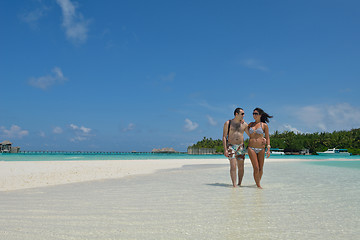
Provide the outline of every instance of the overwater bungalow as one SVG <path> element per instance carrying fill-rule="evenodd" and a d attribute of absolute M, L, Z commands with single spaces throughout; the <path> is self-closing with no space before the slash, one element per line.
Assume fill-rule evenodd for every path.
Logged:
<path fill-rule="evenodd" d="M 12 147 L 12 143 L 11 142 L 6 140 L 6 141 L 1 142 L 0 145 L 0 153 L 18 153 L 20 151 L 20 147 Z"/>

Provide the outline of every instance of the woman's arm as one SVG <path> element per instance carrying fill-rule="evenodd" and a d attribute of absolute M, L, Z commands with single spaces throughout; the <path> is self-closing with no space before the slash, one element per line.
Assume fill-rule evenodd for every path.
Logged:
<path fill-rule="evenodd" d="M 266 141 L 267 145 L 267 150 L 266 154 L 268 158 L 270 155 L 270 147 L 271 149 L 270 140 L 269 133 L 269 129 L 267 124 L 264 124 L 265 136 Z"/>
<path fill-rule="evenodd" d="M 244 121 L 245 129 L 244 130 L 249 137 L 250 137 L 249 128 L 248 124 L 245 122 Z"/>

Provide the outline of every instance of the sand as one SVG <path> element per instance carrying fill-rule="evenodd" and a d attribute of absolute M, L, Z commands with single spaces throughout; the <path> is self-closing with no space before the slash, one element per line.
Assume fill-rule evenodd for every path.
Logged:
<path fill-rule="evenodd" d="M 336 166 L 302 162 L 311 160 L 279 159 L 270 158 L 266 160 L 264 175 L 262 181 L 263 189 L 259 190 L 254 183 L 250 161 L 245 159 L 245 175 L 241 187 L 233 189 L 229 175 L 229 165 L 226 158 L 212 159 L 154 160 L 58 162 L 0 162 L 1 180 L 7 180 L 7 188 L 56 185 L 49 187 L 42 187 L 0 192 L 0 239 L 10 239 L 15 240 L 32 239 L 73 240 L 84 239 L 104 240 L 115 239 L 257 239 L 357 239 L 359 235 L 360 209 L 359 168 L 348 167 L 352 164 L 344 163 L 347 167 L 340 165 Z"/>
<path fill-rule="evenodd" d="M 29 162 L 21 161 L 0 161 L 0 191 L 7 191 L 31 188 L 48 186 L 97 180 L 112 179 L 120 178 L 128 176 L 143 174 L 150 174 L 160 170 L 163 170 L 183 167 L 184 165 L 211 164 L 227 164 L 228 160 L 222 156 L 217 159 L 174 159 L 152 160 L 102 160 L 80 161 L 33 161 Z M 298 161 L 295 159 L 271 159 L 272 162 L 277 161 Z M 247 159 L 245 164 L 250 165 L 250 163 Z"/>
<path fill-rule="evenodd" d="M 106 179 L 120 178 L 132 175 L 145 174 L 150 174 L 160 170 L 176 168 L 180 168 L 184 165 L 193 164 L 207 164 L 226 163 L 226 159 L 181 159 L 177 160 L 102 160 L 80 161 L 60 161 L 16 162 L 0 162 L 0 191 L 6 191 L 47 186 Z"/>

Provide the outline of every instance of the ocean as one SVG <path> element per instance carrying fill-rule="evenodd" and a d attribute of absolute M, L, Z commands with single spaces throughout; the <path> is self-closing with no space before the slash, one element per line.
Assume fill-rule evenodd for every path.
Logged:
<path fill-rule="evenodd" d="M 142 160 L 167 159 L 165 160 L 174 159 L 217 159 L 222 158 L 227 159 L 222 155 L 191 155 L 184 153 L 131 153 L 109 154 L 98 154 L 94 153 L 90 154 L 74 153 L 61 154 L 63 153 L 48 154 L 44 153 L 32 154 L 20 153 L 22 154 L 0 154 L 0 161 L 69 161 L 76 160 L 74 161 L 89 160 Z M 274 159 L 288 159 L 321 160 L 326 160 L 330 158 L 328 156 L 310 155 L 271 155 L 269 160 Z M 332 156 L 331 159 L 339 159 L 356 160 L 360 160 L 360 155 L 354 155 L 352 156 Z M 249 159 L 247 154 L 245 159 Z"/>
<path fill-rule="evenodd" d="M 6 192 L 0 192 L 0 239 L 122 239 L 287 239 L 358 239 L 360 235 L 360 189 L 358 185 L 360 178 L 360 162 L 352 157 L 338 161 L 328 161 L 320 159 L 302 161 L 272 162 L 270 158 L 265 163 L 262 183 L 263 189 L 257 189 L 253 180 L 251 164 L 246 160 L 243 186 L 239 188 L 231 188 L 228 162 L 224 157 L 224 164 L 197 165 L 157 172 L 153 174 L 115 179 L 63 185 Z"/>

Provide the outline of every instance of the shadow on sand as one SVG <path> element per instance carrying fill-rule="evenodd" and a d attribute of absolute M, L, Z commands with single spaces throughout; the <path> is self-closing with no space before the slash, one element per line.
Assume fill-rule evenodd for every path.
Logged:
<path fill-rule="evenodd" d="M 213 183 L 209 184 L 206 184 L 206 185 L 218 187 L 224 187 L 233 188 L 232 184 L 222 183 Z M 239 187 L 241 188 L 257 188 L 256 184 L 252 185 L 243 185 Z"/>

